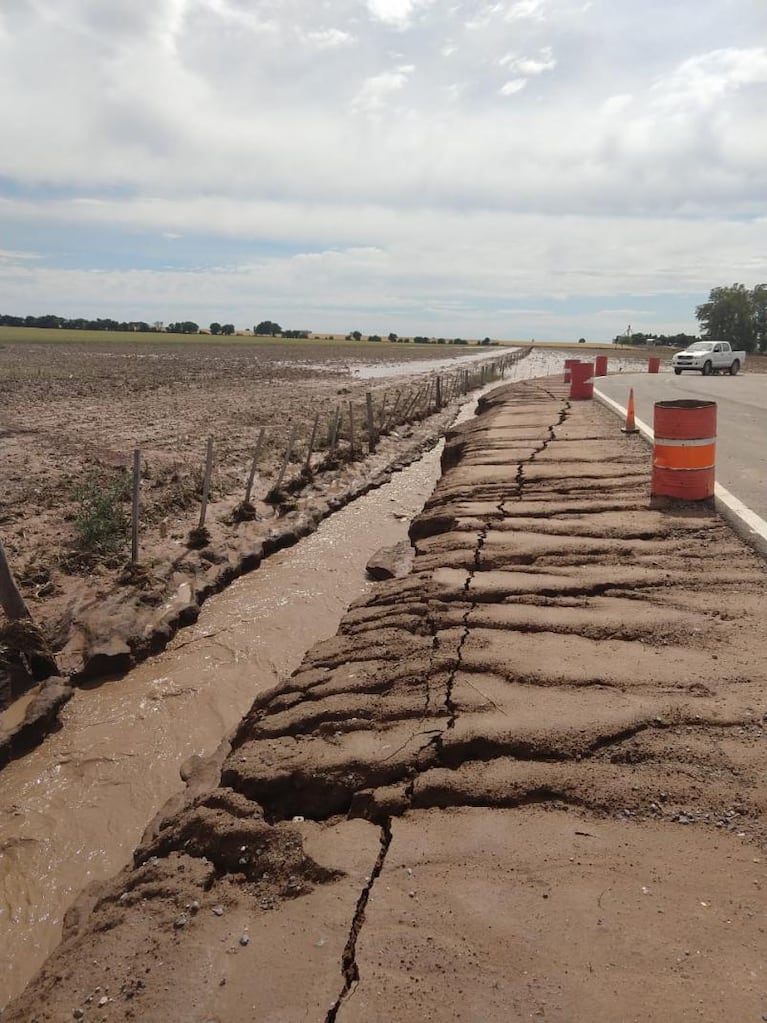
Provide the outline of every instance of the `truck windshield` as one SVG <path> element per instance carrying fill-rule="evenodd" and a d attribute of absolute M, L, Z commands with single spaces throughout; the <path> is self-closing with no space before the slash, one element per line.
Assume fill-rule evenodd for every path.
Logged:
<path fill-rule="evenodd" d="M 689 346 L 687 350 L 691 351 L 710 352 L 713 348 L 713 344 L 704 342 L 696 342 Z"/>

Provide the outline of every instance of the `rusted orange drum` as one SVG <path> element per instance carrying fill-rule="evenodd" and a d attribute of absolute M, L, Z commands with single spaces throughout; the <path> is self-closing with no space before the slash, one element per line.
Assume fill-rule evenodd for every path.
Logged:
<path fill-rule="evenodd" d="M 572 359 L 566 359 L 564 363 L 564 382 L 567 383 L 571 382 L 571 372 L 572 366 L 578 364 L 580 360 L 570 358 Z"/>
<path fill-rule="evenodd" d="M 571 376 L 569 398 L 572 400 L 584 400 L 593 398 L 593 382 L 592 378 L 594 368 L 593 363 L 578 362 L 571 367 Z"/>
<path fill-rule="evenodd" d="M 648 373 L 653 374 L 657 374 L 659 371 L 661 361 L 659 357 L 650 357 L 648 361 Z"/>
<path fill-rule="evenodd" d="M 598 377 L 607 376 L 607 371 L 608 357 L 603 355 L 595 358 L 594 376 Z"/>
<path fill-rule="evenodd" d="M 654 440 L 652 486 L 652 497 L 665 496 L 687 501 L 707 500 L 713 497 L 715 482 L 715 459 L 717 416 L 717 403 L 712 401 L 679 400 L 654 403 Z"/>

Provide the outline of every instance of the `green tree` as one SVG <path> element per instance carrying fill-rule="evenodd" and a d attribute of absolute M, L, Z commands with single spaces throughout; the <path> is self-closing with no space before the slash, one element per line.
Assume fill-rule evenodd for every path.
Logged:
<path fill-rule="evenodd" d="M 759 284 L 752 290 L 752 301 L 755 329 L 757 349 L 761 352 L 767 352 L 767 284 Z"/>
<path fill-rule="evenodd" d="M 398 341 L 398 335 L 394 332 L 390 332 L 388 336 L 388 341 L 394 343 Z"/>
<path fill-rule="evenodd" d="M 351 332 L 349 336 L 352 340 L 359 341 L 362 339 L 362 335 L 360 331 L 356 330 Z"/>
<path fill-rule="evenodd" d="M 213 335 L 218 335 L 222 330 L 221 324 L 217 322 L 210 323 L 210 333 Z"/>
<path fill-rule="evenodd" d="M 373 335 L 369 335 L 368 337 L 368 341 L 371 342 L 381 342 L 381 336 L 375 334 Z"/>
<path fill-rule="evenodd" d="M 235 328 L 233 324 L 225 324 L 221 326 L 221 333 L 226 336 L 230 336 L 234 334 Z"/>
<path fill-rule="evenodd" d="M 276 336 L 282 333 L 282 329 L 278 323 L 267 320 L 261 322 L 256 326 L 253 329 L 254 334 L 262 336 Z"/>
<path fill-rule="evenodd" d="M 734 349 L 750 352 L 754 350 L 757 344 L 757 320 L 754 293 L 741 284 L 736 283 L 731 286 L 716 287 L 710 291 L 709 301 L 697 307 L 696 316 L 702 326 L 702 334 L 706 339 L 729 342 Z"/>

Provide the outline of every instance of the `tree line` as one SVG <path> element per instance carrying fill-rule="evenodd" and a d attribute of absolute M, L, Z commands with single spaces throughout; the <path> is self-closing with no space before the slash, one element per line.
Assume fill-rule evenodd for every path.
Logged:
<path fill-rule="evenodd" d="M 160 333 L 199 334 L 201 326 L 193 321 L 182 321 L 172 322 L 165 325 L 161 322 L 149 323 L 142 321 L 121 321 L 111 318 L 66 318 L 54 314 L 18 316 L 7 314 L 0 314 L 0 326 L 99 331 Z M 285 330 L 277 323 L 266 320 L 253 327 L 253 335 L 279 336 L 287 338 L 308 338 L 311 332 L 307 330 Z M 235 326 L 230 323 L 222 324 L 214 320 L 209 326 L 209 332 L 213 335 L 232 336 L 235 332 Z"/>
<path fill-rule="evenodd" d="M 92 330 L 134 332 L 156 332 L 164 329 L 161 325 L 148 323 L 143 321 L 120 321 L 109 318 L 66 318 L 51 314 L 47 314 L 40 316 L 17 316 L 5 314 L 0 314 L 0 326 L 19 327 L 32 327 L 54 329 Z"/>
<path fill-rule="evenodd" d="M 728 341 L 735 350 L 767 352 L 767 284 L 759 284 L 750 290 L 742 284 L 736 283 L 730 286 L 715 287 L 710 291 L 709 300 L 696 308 L 696 316 L 701 324 L 703 337 L 708 340 Z"/>
<path fill-rule="evenodd" d="M 639 332 L 618 335 L 613 339 L 613 343 L 626 345 L 641 346 L 652 345 L 685 348 L 692 343 L 699 340 L 699 336 L 681 333 L 673 335 L 658 335 Z"/>
<path fill-rule="evenodd" d="M 728 286 L 719 286 L 711 289 L 708 300 L 696 307 L 696 317 L 701 326 L 701 336 L 704 340 L 729 342 L 733 349 L 749 352 L 767 352 L 767 284 L 759 284 L 751 289 L 739 283 Z M 614 337 L 614 343 L 637 345 L 667 345 L 671 347 L 685 347 L 701 338 L 683 333 L 672 335 L 658 335 L 636 332 Z"/>

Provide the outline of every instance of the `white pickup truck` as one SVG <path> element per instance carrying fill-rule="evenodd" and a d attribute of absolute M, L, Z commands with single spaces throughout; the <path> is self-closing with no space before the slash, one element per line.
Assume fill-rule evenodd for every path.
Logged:
<path fill-rule="evenodd" d="M 726 371 L 735 376 L 742 367 L 745 361 L 746 355 L 745 351 L 733 351 L 729 343 L 724 342 L 700 341 L 692 344 L 684 351 L 676 354 L 672 357 L 672 364 L 675 374 L 680 375 L 684 370 L 698 371 L 705 375 Z"/>

